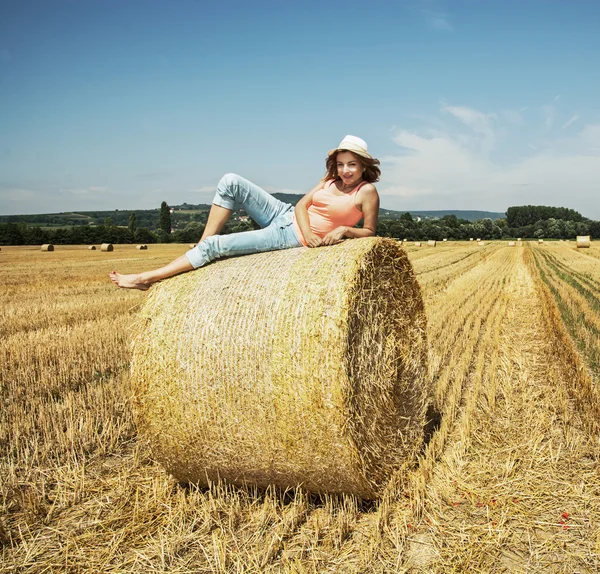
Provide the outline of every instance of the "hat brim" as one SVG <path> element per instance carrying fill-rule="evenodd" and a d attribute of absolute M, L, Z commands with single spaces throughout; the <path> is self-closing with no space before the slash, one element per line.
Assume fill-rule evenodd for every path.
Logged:
<path fill-rule="evenodd" d="M 348 144 L 344 144 L 343 147 L 336 148 L 328 152 L 329 157 L 330 156 L 337 152 L 342 151 L 349 151 L 356 154 L 369 159 L 374 159 L 371 155 L 359 146 L 355 146 L 350 143 Z"/>

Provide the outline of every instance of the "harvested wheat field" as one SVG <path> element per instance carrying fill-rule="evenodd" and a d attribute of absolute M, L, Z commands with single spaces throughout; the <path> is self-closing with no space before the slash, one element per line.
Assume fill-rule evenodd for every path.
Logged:
<path fill-rule="evenodd" d="M 298 487 L 287 489 L 246 487 L 214 482 L 207 487 L 180 484 L 155 461 L 146 441 L 138 434 L 133 417 L 130 343 L 138 313 L 149 294 L 116 289 L 107 278 L 113 267 L 133 272 L 165 263 L 187 250 L 187 245 L 157 245 L 146 253 L 121 244 L 113 252 L 89 251 L 87 246 L 59 246 L 50 258 L 37 247 L 3 247 L 0 257 L 4 272 L 0 280 L 0 384 L 4 406 L 0 411 L 0 572 L 170 572 L 175 573 L 312 572 L 597 572 L 600 567 L 600 380 L 600 251 L 594 242 L 584 251 L 564 242 L 526 243 L 521 250 L 493 240 L 482 246 L 467 242 L 440 243 L 434 250 L 405 246 L 421 288 L 427 321 L 428 384 L 433 390 L 426 440 L 417 460 L 395 472 L 378 498 L 367 502 L 349 494 L 313 494 Z"/>

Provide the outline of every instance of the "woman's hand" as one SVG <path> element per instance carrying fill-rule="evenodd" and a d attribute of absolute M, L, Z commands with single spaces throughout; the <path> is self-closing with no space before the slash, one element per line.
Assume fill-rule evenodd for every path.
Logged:
<path fill-rule="evenodd" d="M 340 226 L 335 229 L 327 234 L 322 241 L 322 245 L 333 245 L 341 242 L 344 237 L 346 232 L 347 232 L 348 228 L 347 226 Z"/>
<path fill-rule="evenodd" d="M 320 236 L 312 232 L 304 234 L 304 238 L 306 242 L 308 247 L 313 248 L 321 246 L 323 243 L 323 241 Z"/>

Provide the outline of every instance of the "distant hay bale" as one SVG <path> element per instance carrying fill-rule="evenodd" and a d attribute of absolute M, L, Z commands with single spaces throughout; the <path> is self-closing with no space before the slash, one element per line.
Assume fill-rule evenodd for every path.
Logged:
<path fill-rule="evenodd" d="M 589 248 L 591 245 L 591 236 L 587 235 L 589 236 L 577 236 L 576 239 L 576 247 L 579 248 Z"/>
<path fill-rule="evenodd" d="M 191 249 L 195 248 L 197 244 L 190 244 L 188 245 L 189 249 Z"/>
<path fill-rule="evenodd" d="M 543 244 L 544 242 L 544 240 L 542 239 L 538 239 L 538 244 Z"/>
<path fill-rule="evenodd" d="M 444 237 L 443 242 L 447 242 L 448 241 L 446 237 L 445 239 Z"/>
<path fill-rule="evenodd" d="M 436 241 L 434 240 L 428 240 L 427 243 L 428 246 L 432 246 L 435 247 L 436 245 Z"/>
<path fill-rule="evenodd" d="M 404 243 L 408 242 L 408 240 L 409 239 L 405 238 L 403 240 Z"/>
<path fill-rule="evenodd" d="M 474 241 L 474 239 L 472 238 L 470 238 L 469 241 Z"/>
<path fill-rule="evenodd" d="M 516 242 L 514 241 L 509 241 L 507 246 L 514 247 L 516 246 Z"/>
<path fill-rule="evenodd" d="M 274 485 L 285 488 L 301 485 L 309 491 L 351 493 L 364 498 L 377 498 L 395 470 L 413 462 L 422 445 L 426 406 L 430 398 L 427 371 L 426 319 L 419 287 L 404 249 L 392 239 L 364 238 L 317 249 L 298 248 L 225 259 L 154 285 L 140 315 L 133 347 L 131 371 L 136 422 L 140 433 L 149 440 L 155 457 L 180 481 L 206 485 L 221 478 L 235 484 Z"/>
<path fill-rule="evenodd" d="M 109 243 L 103 243 L 101 246 L 101 251 L 106 252 L 112 252 L 114 249 L 113 245 Z"/>
<path fill-rule="evenodd" d="M 484 246 L 485 244 L 485 242 L 481 240 L 478 240 L 477 243 L 479 246 Z"/>
<path fill-rule="evenodd" d="M 54 251 L 54 245 L 50 244 L 43 244 L 41 247 L 41 251 L 47 252 Z"/>
<path fill-rule="evenodd" d="M 148 248 L 146 244 L 140 244 L 142 245 L 137 245 L 136 248 L 138 250 L 147 250 Z"/>
<path fill-rule="evenodd" d="M 522 241 L 522 238 L 517 238 L 517 241 L 520 241 L 518 242 Z"/>
<path fill-rule="evenodd" d="M 94 245 L 90 245 L 88 248 L 88 250 L 96 250 L 96 246 Z"/>
<path fill-rule="evenodd" d="M 416 242 L 415 241 L 414 246 L 419 247 L 423 244 L 420 242 Z"/>
<path fill-rule="evenodd" d="M 481 238 L 477 238 L 476 241 L 479 242 L 481 241 Z"/>

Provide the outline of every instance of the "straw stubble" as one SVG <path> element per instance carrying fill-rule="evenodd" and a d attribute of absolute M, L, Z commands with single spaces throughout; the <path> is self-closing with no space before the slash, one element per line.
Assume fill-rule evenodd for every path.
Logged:
<path fill-rule="evenodd" d="M 376 498 L 394 471 L 414 459 L 421 445 L 426 406 L 430 397 L 426 376 L 426 322 L 420 290 L 404 250 L 393 240 L 372 238 L 347 241 L 329 248 L 287 250 L 227 259 L 154 286 L 141 315 L 133 348 L 132 370 L 138 428 L 150 441 L 156 458 L 179 480 L 205 484 L 222 478 L 236 484 L 276 485 L 285 488 L 301 484 L 310 491 L 352 493 L 365 498 Z"/>

